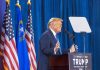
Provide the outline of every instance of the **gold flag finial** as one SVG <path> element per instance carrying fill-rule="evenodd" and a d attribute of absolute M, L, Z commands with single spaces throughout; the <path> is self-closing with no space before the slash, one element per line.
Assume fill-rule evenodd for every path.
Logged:
<path fill-rule="evenodd" d="M 9 4 L 10 2 L 10 0 L 6 0 L 6 3 Z"/>
<path fill-rule="evenodd" d="M 31 5 L 31 1 L 29 0 L 28 0 L 27 4 L 30 5 Z"/>

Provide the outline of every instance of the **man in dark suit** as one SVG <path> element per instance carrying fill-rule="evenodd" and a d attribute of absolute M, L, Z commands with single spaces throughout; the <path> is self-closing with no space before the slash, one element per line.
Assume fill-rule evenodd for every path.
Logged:
<path fill-rule="evenodd" d="M 59 40 L 57 40 L 56 34 L 60 32 L 61 32 L 62 24 L 62 19 L 58 18 L 51 18 L 48 23 L 48 30 L 45 32 L 43 34 L 40 39 L 39 44 L 40 45 L 39 52 L 39 57 L 38 68 L 36 69 L 41 70 L 49 70 L 49 56 L 60 55 L 64 53 L 68 53 L 68 51 L 73 52 L 75 52 L 75 49 L 73 45 L 72 46 L 69 50 L 67 49 L 63 51 L 60 49 L 60 45 Z"/>

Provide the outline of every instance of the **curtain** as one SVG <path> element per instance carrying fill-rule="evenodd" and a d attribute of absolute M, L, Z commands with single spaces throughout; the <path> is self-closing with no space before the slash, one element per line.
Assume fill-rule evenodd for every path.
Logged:
<path fill-rule="evenodd" d="M 47 25 L 50 18 L 52 17 L 56 17 L 64 19 L 63 20 L 63 24 L 62 31 L 63 32 L 59 33 L 60 43 L 61 41 L 61 47 L 62 49 L 67 48 L 69 48 L 71 46 L 72 42 L 72 40 L 70 40 L 68 36 L 65 32 L 65 28 L 66 29 L 70 32 L 75 36 L 75 38 L 74 40 L 76 45 L 78 45 L 78 52 L 84 52 L 84 47 L 83 38 L 82 34 L 80 34 L 73 32 L 73 30 L 70 24 L 68 17 L 71 16 L 79 16 L 86 17 L 92 30 L 92 33 L 88 34 L 85 35 L 85 52 L 87 53 L 91 53 L 92 55 L 92 62 L 93 70 L 99 70 L 99 66 L 100 60 L 99 61 L 100 56 L 99 52 L 100 50 L 100 46 L 99 48 L 100 42 L 99 44 L 100 40 L 100 19 L 99 21 L 100 16 L 99 11 L 100 13 L 99 3 L 100 5 L 100 0 L 31 0 L 32 4 L 32 15 L 34 35 L 35 41 L 34 40 L 35 44 L 35 46 L 37 57 L 37 61 L 38 59 L 38 52 L 39 44 L 39 40 L 43 32 L 47 29 Z M 16 33 L 17 31 L 16 26 L 18 25 L 16 17 L 16 13 L 15 8 L 16 0 L 9 0 L 11 1 L 10 4 L 11 11 L 12 15 L 13 24 L 15 32 L 15 36 L 17 33 Z M 27 12 L 28 8 L 27 4 L 27 0 L 20 0 L 20 3 L 22 7 L 22 16 L 24 27 L 24 28 L 26 27 L 27 17 Z M 0 14 L 1 18 L 0 19 L 0 27 L 2 24 L 3 20 L 3 16 L 5 8 L 5 2 L 2 0 L 0 0 L 1 4 L 0 5 Z M 16 38 L 17 40 L 17 37 Z"/>

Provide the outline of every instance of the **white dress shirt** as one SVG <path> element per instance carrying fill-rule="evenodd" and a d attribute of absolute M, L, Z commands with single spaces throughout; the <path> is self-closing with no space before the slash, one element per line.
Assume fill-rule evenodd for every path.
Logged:
<path fill-rule="evenodd" d="M 50 29 L 56 39 L 56 32 L 52 29 L 50 27 Z"/>
<path fill-rule="evenodd" d="M 50 28 L 50 29 L 54 36 L 57 40 L 59 43 L 60 45 L 60 43 L 56 36 L 56 32 L 54 30 Z M 61 49 L 59 46 L 60 52 L 62 55 Z M 54 51 L 54 53 L 55 55 L 57 51 Z"/>

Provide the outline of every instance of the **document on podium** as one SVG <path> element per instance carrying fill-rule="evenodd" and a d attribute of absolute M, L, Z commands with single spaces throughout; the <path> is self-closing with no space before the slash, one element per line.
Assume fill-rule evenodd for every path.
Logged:
<path fill-rule="evenodd" d="M 74 32 L 79 33 L 85 32 L 86 33 L 91 33 L 91 30 L 87 20 L 85 17 L 69 17 L 70 22 L 74 31 Z"/>

